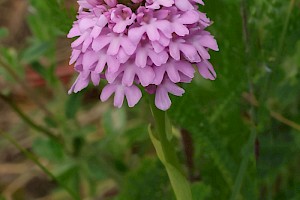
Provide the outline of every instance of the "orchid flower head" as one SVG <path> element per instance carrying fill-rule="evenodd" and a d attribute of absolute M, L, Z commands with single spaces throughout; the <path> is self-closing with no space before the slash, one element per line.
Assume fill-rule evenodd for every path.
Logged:
<path fill-rule="evenodd" d="M 100 101 L 106 101 L 114 95 L 114 106 L 121 107 L 125 99 L 130 107 L 135 106 L 142 97 L 142 90 L 155 95 L 155 105 L 162 110 L 170 109 L 171 103 L 169 95 L 182 96 L 185 91 L 178 84 L 189 83 L 193 80 L 196 69 L 205 79 L 216 80 L 216 73 L 210 61 L 209 50 L 219 51 L 216 39 L 205 29 L 212 24 L 205 14 L 199 11 L 199 6 L 205 5 L 202 0 L 78 0 L 79 8 L 77 18 L 68 34 L 68 38 L 75 38 L 71 45 L 72 51 L 70 62 L 79 74 L 69 93 L 76 93 L 84 89 L 91 83 L 97 87 L 102 79 L 106 84 L 100 95 Z"/>

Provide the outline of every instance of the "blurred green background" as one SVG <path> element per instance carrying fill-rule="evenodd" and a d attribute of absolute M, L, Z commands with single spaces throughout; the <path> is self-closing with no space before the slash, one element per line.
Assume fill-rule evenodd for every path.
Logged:
<path fill-rule="evenodd" d="M 0 0 L 0 169 L 0 200 L 64 200 L 73 199 L 96 200 L 175 200 L 164 168 L 157 158 L 147 132 L 148 123 L 152 121 L 148 106 L 145 99 L 134 108 L 130 109 L 125 106 L 121 109 L 114 109 L 111 102 L 103 103 L 99 101 L 100 88 L 91 87 L 78 94 L 67 95 L 67 91 L 75 75 L 71 66 L 67 65 L 70 52 L 70 40 L 65 37 L 76 15 L 76 0 Z M 300 0 L 209 0 L 200 10 L 207 13 L 214 23 L 209 29 L 219 42 L 220 52 L 212 52 L 212 61 L 218 74 L 217 80 L 212 82 L 197 76 L 192 84 L 184 85 L 186 93 L 182 98 L 172 98 L 173 105 L 168 113 L 172 121 L 176 138 L 174 142 L 187 176 L 192 184 L 192 192 L 196 200 L 234 199 L 241 200 L 300 200 L 300 42 Z"/>

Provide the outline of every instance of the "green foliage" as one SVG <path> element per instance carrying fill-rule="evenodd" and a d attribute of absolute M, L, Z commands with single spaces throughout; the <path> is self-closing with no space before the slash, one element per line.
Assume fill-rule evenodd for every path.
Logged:
<path fill-rule="evenodd" d="M 7 29 L 6 28 L 2 28 L 1 26 L 0 31 L 0 39 L 7 37 L 9 33 Z"/>
<path fill-rule="evenodd" d="M 299 80 L 296 81 L 298 75 L 299 61 L 298 43 L 300 30 L 295 18 L 300 16 L 298 10 L 293 9 L 290 19 L 286 19 L 290 11 L 287 2 L 277 1 L 260 1 L 247 5 L 246 10 L 248 14 L 248 23 L 243 25 L 240 5 L 233 1 L 211 1 L 206 4 L 206 9 L 212 19 L 216 22 L 211 29 L 215 33 L 222 32 L 217 38 L 220 46 L 221 52 L 213 56 L 213 62 L 220 74 L 218 79 L 212 85 L 202 81 L 195 82 L 186 87 L 187 92 L 183 98 L 176 99 L 171 114 L 173 123 L 190 131 L 201 153 L 197 159 L 199 168 L 202 172 L 204 181 L 210 183 L 214 189 L 214 199 L 222 196 L 227 200 L 235 188 L 233 183 L 240 179 L 237 175 L 246 156 L 250 156 L 247 170 L 239 176 L 243 176 L 242 185 L 238 199 L 265 199 L 264 189 L 274 198 L 280 199 L 272 189 L 282 169 L 288 166 L 288 158 L 295 159 L 295 154 L 290 152 L 299 152 L 291 128 L 279 131 L 276 122 L 270 115 L 270 110 L 282 111 L 298 107 L 297 91 L 291 92 L 292 86 L 284 82 L 292 80 L 298 89 Z M 260 156 L 255 163 L 253 150 L 250 155 L 243 153 L 248 139 L 253 131 L 257 132 L 257 140 L 260 144 Z M 244 99 L 247 92 L 254 96 L 258 100 L 259 108 L 249 104 L 249 99 Z M 285 86 L 280 93 L 274 94 L 283 83 Z M 297 178 L 290 176 L 284 176 L 288 180 L 294 182 Z M 243 31 L 247 31 L 247 36 L 248 43 L 243 39 Z M 283 190 L 290 194 L 287 184 Z M 283 76 L 283 69 L 290 78 Z M 286 34 L 283 28 L 288 22 Z M 284 49 L 279 49 L 282 41 Z M 252 141 L 252 149 L 257 148 Z M 219 176 L 217 180 L 212 180 L 214 176 Z M 217 169 L 221 175 L 215 175 Z M 273 104 L 280 99 L 280 104 Z M 222 181 L 227 183 L 224 188 Z M 298 37 L 292 36 L 298 33 Z M 249 47 L 249 53 L 245 49 Z M 292 145 L 292 148 L 285 145 Z M 286 105 L 290 101 L 294 102 Z M 256 128 L 252 124 L 257 124 Z M 250 93 L 254 90 L 254 94 Z"/>
<path fill-rule="evenodd" d="M 168 178 L 166 174 L 162 165 L 157 161 L 149 160 L 145 159 L 137 169 L 131 172 L 126 176 L 126 180 L 124 184 L 120 196 L 116 199 L 121 200 L 129 200 L 127 199 L 136 200 L 142 199 L 146 200 L 167 199 L 174 199 L 172 196 L 172 192 L 170 187 L 166 187 L 168 184 Z"/>
<path fill-rule="evenodd" d="M 24 51 L 22 56 L 21 61 L 25 63 L 30 63 L 39 59 L 40 57 L 44 55 L 49 48 L 50 44 L 46 42 L 37 42 L 39 43 L 33 44 L 28 48 Z"/>
<path fill-rule="evenodd" d="M 66 101 L 65 110 L 65 114 L 68 119 L 73 119 L 75 118 L 78 111 L 79 110 L 82 103 L 81 100 L 82 102 L 82 94 L 77 94 L 70 96 L 70 98 Z"/>
<path fill-rule="evenodd" d="M 29 23 L 31 30 L 36 37 L 43 40 L 48 39 L 46 40 L 54 39 L 58 35 L 65 35 L 68 31 L 72 24 L 72 22 L 75 17 L 75 13 L 73 8 L 68 10 L 64 6 L 64 2 L 59 0 L 51 0 L 45 1 L 33 0 L 29 0 L 32 7 L 31 15 L 28 18 Z"/>
<path fill-rule="evenodd" d="M 50 139 L 45 139 L 37 138 L 34 142 L 32 148 L 33 146 L 33 151 L 39 156 L 47 158 L 49 161 L 58 163 L 64 160 L 65 158 L 63 147 L 55 141 Z"/>
<path fill-rule="evenodd" d="M 193 198 L 199 200 L 211 199 L 210 198 L 212 192 L 212 188 L 208 185 L 205 184 L 201 182 L 197 182 L 193 184 L 192 183 L 192 188 L 191 188 L 192 190 Z"/>

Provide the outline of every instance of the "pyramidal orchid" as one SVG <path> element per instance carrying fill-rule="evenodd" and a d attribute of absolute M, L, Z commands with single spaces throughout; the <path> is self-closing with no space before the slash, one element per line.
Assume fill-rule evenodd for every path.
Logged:
<path fill-rule="evenodd" d="M 198 11 L 198 5 L 204 5 L 203 0 L 78 0 L 79 8 L 77 19 L 68 35 L 69 38 L 76 38 L 72 44 L 72 54 L 70 62 L 79 74 L 69 93 L 76 93 L 87 87 L 91 83 L 97 86 L 103 79 L 107 84 L 103 89 L 100 96 L 101 101 L 105 101 L 114 95 L 114 106 L 121 107 L 126 98 L 129 107 L 135 106 L 140 100 L 142 96 L 141 88 L 155 96 L 155 106 L 161 110 L 166 110 L 170 108 L 171 102 L 169 95 L 181 96 L 185 93 L 178 83 L 188 83 L 193 80 L 196 69 L 204 78 L 213 80 L 217 77 L 213 67 L 209 61 L 210 57 L 209 50 L 219 51 L 215 38 L 205 29 L 212 24 L 203 12 Z"/>
<path fill-rule="evenodd" d="M 196 70 L 206 79 L 214 80 L 217 74 L 209 61 L 210 57 L 209 50 L 219 51 L 215 38 L 205 29 L 212 24 L 203 12 L 198 11 L 198 5 L 204 5 L 203 0 L 79 0 L 79 9 L 77 18 L 67 37 L 76 38 L 72 44 L 72 53 L 70 62 L 79 74 L 69 93 L 76 93 L 87 87 L 91 83 L 97 86 L 103 79 L 106 84 L 101 93 L 100 97 L 101 101 L 106 101 L 114 95 L 114 106 L 121 108 L 125 99 L 129 107 L 135 106 L 142 97 L 142 90 L 149 94 L 150 106 L 155 122 L 155 128 L 149 127 L 149 134 L 158 156 L 166 170 L 177 200 L 193 200 L 190 187 L 173 146 L 171 125 L 166 112 L 171 106 L 170 94 L 181 97 L 185 91 L 180 87 L 180 83 L 191 83 Z"/>

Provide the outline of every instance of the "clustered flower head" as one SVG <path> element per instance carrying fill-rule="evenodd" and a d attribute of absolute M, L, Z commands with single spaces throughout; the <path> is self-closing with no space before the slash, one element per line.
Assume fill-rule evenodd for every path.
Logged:
<path fill-rule="evenodd" d="M 208 60 L 210 60 L 209 49 L 217 51 L 218 46 L 214 38 L 206 29 L 211 23 L 204 13 L 198 11 L 198 4 L 204 5 L 203 0 L 79 0 L 79 9 L 77 19 L 68 35 L 69 38 L 77 37 L 72 44 L 72 52 L 70 64 L 75 63 L 75 69 L 79 74 L 69 93 L 82 91 L 91 81 L 95 86 L 99 85 L 100 79 L 106 80 L 107 84 L 103 89 L 100 96 L 101 101 L 107 101 L 114 93 L 114 106 L 121 107 L 125 97 L 129 106 L 132 107 L 138 103 L 142 96 L 142 87 L 147 92 L 155 95 L 155 105 L 162 110 L 167 110 L 171 105 L 170 94 L 182 97 L 184 90 L 177 84 L 182 83 L 189 83 L 193 79 L 196 67 L 204 78 L 213 80 L 217 77 L 214 69 Z"/>

